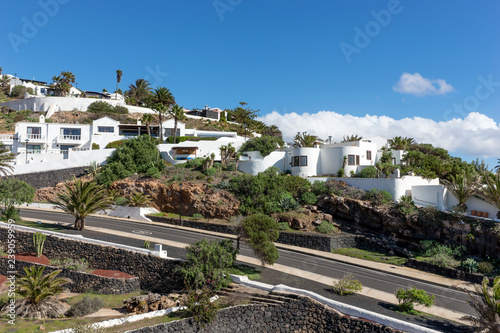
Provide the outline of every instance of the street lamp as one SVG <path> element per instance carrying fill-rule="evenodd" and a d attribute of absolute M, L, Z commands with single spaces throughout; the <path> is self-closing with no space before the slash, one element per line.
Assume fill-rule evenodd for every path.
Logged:
<path fill-rule="evenodd" d="M 26 165 L 28 162 L 28 146 L 29 140 L 28 137 L 25 141 L 26 143 Z"/>

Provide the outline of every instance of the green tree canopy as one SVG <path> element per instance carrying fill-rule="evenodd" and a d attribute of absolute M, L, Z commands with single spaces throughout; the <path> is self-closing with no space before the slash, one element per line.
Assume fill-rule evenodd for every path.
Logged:
<path fill-rule="evenodd" d="M 56 91 L 56 94 L 63 97 L 67 95 L 70 91 L 71 87 L 73 87 L 72 83 L 75 83 L 75 76 L 72 72 L 66 71 L 62 71 L 59 76 L 53 76 L 52 79 L 53 80 L 52 87 L 54 87 Z"/>
<path fill-rule="evenodd" d="M 314 143 L 318 141 L 321 141 L 318 137 L 307 133 L 308 132 L 301 132 L 303 133 L 298 132 L 294 138 L 294 146 L 297 147 L 313 147 Z"/>
<path fill-rule="evenodd" d="M 25 203 L 31 203 L 34 198 L 35 192 L 34 188 L 27 183 L 26 182 L 11 178 L 7 178 L 0 181 L 0 201 L 4 206 L 6 210 L 14 205 L 19 205 Z"/>
<path fill-rule="evenodd" d="M 137 173 L 146 173 L 150 167 L 155 166 L 160 170 L 163 170 L 164 165 L 163 160 L 159 159 L 159 152 L 157 146 L 157 140 L 152 140 L 148 135 L 142 135 L 142 136 L 124 141 L 113 153 L 106 161 L 107 164 L 103 166 L 97 178 L 99 184 L 108 185 L 116 180 L 125 178 Z"/>
<path fill-rule="evenodd" d="M 245 218 L 242 222 L 242 228 L 241 226 L 243 240 L 249 243 L 254 252 L 261 261 L 262 265 L 269 264 L 271 265 L 275 263 L 279 257 L 278 251 L 273 242 L 277 240 L 279 236 L 279 225 L 272 217 L 262 214 L 254 214 Z"/>
<path fill-rule="evenodd" d="M 253 138 L 247 141 L 241 146 L 239 151 L 242 152 L 259 151 L 263 157 L 267 156 L 278 148 L 284 145 L 284 143 L 281 137 L 273 136 L 263 136 L 259 137 Z"/>

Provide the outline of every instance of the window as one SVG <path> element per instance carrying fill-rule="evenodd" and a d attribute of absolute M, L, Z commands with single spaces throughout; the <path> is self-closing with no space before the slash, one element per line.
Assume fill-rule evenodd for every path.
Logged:
<path fill-rule="evenodd" d="M 64 154 L 67 154 L 69 150 L 69 148 L 73 148 L 76 146 L 72 145 L 60 145 L 60 152 Z"/>
<path fill-rule="evenodd" d="M 114 127 L 108 126 L 98 126 L 98 132 L 101 133 L 114 133 Z"/>
<path fill-rule="evenodd" d="M 307 156 L 300 156 L 300 166 L 307 166 Z"/>
<path fill-rule="evenodd" d="M 41 127 L 27 127 L 27 139 L 32 140 L 37 139 L 41 139 Z"/>
<path fill-rule="evenodd" d="M 360 156 L 358 155 L 348 155 L 348 165 L 360 165 Z"/>
<path fill-rule="evenodd" d="M 292 167 L 303 166 L 307 166 L 307 156 L 293 156 L 292 159 Z"/>
<path fill-rule="evenodd" d="M 61 128 L 61 135 L 66 136 L 81 136 L 81 129 L 77 128 Z"/>
<path fill-rule="evenodd" d="M 300 165 L 299 162 L 299 156 L 294 156 L 292 159 L 292 166 L 295 167 Z"/>
<path fill-rule="evenodd" d="M 28 145 L 27 148 L 27 153 L 30 154 L 37 154 L 41 153 L 41 145 Z"/>
<path fill-rule="evenodd" d="M 366 151 L 366 159 L 368 160 L 372 160 L 372 156 L 371 151 Z"/>

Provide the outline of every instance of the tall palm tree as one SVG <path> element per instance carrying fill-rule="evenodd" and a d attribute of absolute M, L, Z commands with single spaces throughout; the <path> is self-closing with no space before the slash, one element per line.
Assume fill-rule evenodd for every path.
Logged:
<path fill-rule="evenodd" d="M 64 97 L 69 93 L 72 86 L 74 86 L 70 83 L 75 83 L 75 76 L 72 72 L 66 71 L 62 71 L 59 76 L 53 76 L 52 78 L 53 82 L 52 85 L 56 90 L 57 94 Z"/>
<path fill-rule="evenodd" d="M 14 154 L 11 153 L 9 149 L 5 148 L 5 147 L 1 141 L 0 144 L 0 174 L 4 176 L 7 176 L 12 173 L 12 172 L 14 168 L 12 164 L 15 158 Z"/>
<path fill-rule="evenodd" d="M 297 132 L 293 142 L 295 147 L 313 147 L 314 143 L 321 140 L 316 136 L 312 135 L 311 135 L 306 132 Z"/>
<path fill-rule="evenodd" d="M 174 133 L 173 138 L 174 136 L 174 141 L 172 142 L 176 143 L 177 130 L 178 122 L 183 120 L 186 118 L 183 107 L 176 104 L 171 108 L 167 112 L 173 117 L 174 121 Z"/>
<path fill-rule="evenodd" d="M 16 315 L 25 318 L 34 319 L 57 318 L 62 316 L 65 311 L 64 305 L 54 297 L 64 291 L 62 286 L 67 283 L 71 282 L 69 279 L 56 277 L 62 270 L 54 271 L 45 275 L 43 273 L 45 266 L 32 266 L 24 268 L 26 276 L 17 275 L 16 284 L 16 293 L 23 297 L 23 300 L 16 300 Z"/>
<path fill-rule="evenodd" d="M 475 287 L 476 293 L 470 291 L 466 291 L 469 297 L 469 301 L 466 302 L 476 311 L 478 316 L 465 316 L 460 319 L 470 322 L 478 332 L 487 332 L 496 333 L 500 332 L 500 276 L 498 276 L 494 279 L 493 288 L 488 288 L 488 278 L 485 277 L 482 282 L 481 287 L 477 286 Z"/>
<path fill-rule="evenodd" d="M 127 203 L 126 201 L 127 206 L 132 207 L 147 207 L 151 204 L 151 200 L 152 201 L 150 196 L 144 193 L 140 192 L 134 192 L 127 197 Z"/>
<path fill-rule="evenodd" d="M 56 200 L 50 202 L 56 206 L 56 207 L 74 216 L 75 218 L 74 228 L 80 231 L 84 229 L 85 223 L 85 217 L 98 211 L 111 208 L 113 201 L 108 195 L 106 191 L 102 186 L 90 181 L 84 183 L 80 178 L 72 184 L 65 184 L 65 192 L 58 194 Z"/>
<path fill-rule="evenodd" d="M 394 150 L 404 150 L 408 148 L 414 143 L 414 139 L 406 137 L 397 136 L 389 140 L 390 148 Z"/>
<path fill-rule="evenodd" d="M 147 135 L 150 136 L 150 124 L 155 120 L 153 115 L 151 114 L 146 114 L 148 113 L 144 114 L 141 120 L 146 125 L 147 129 Z"/>
<path fill-rule="evenodd" d="M 353 142 L 362 140 L 362 137 L 361 137 L 357 135 L 350 135 L 352 136 L 346 135 L 348 136 L 344 136 L 342 141 L 340 142 Z"/>
<path fill-rule="evenodd" d="M 153 95 L 149 101 L 150 106 L 159 116 L 160 141 L 163 142 L 163 129 L 162 127 L 163 115 L 168 112 L 171 106 L 175 104 L 175 100 L 172 94 L 168 88 L 164 87 L 157 87 L 154 91 Z"/>
<path fill-rule="evenodd" d="M 466 212 L 467 210 L 466 202 L 478 191 L 479 185 L 480 180 L 478 174 L 467 174 L 463 171 L 455 175 L 451 175 L 451 181 L 444 179 L 442 181 L 446 187 L 456 198 L 459 202 L 458 207 L 462 212 Z"/>
<path fill-rule="evenodd" d="M 500 173 L 500 159 L 498 159 L 498 165 L 495 167 L 495 171 L 498 173 Z"/>
<path fill-rule="evenodd" d="M 118 84 L 122 81 L 121 80 L 123 73 L 122 71 L 118 69 L 116 72 L 117 78 L 117 82 L 115 95 L 115 99 L 117 99 L 118 88 Z"/>
<path fill-rule="evenodd" d="M 151 93 L 150 83 L 147 80 L 143 79 L 137 79 L 134 84 L 129 84 L 128 96 L 131 98 L 135 101 L 135 105 L 138 106 L 142 105 L 150 97 Z"/>
<path fill-rule="evenodd" d="M 486 183 L 480 190 L 481 196 L 488 202 L 493 205 L 500 210 L 500 175 L 498 173 L 494 175 L 485 174 L 484 178 Z M 497 214 L 497 218 L 500 218 L 500 211 Z"/>

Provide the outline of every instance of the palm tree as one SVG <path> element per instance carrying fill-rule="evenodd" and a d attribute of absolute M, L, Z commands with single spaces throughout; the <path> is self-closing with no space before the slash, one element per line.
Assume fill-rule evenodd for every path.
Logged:
<path fill-rule="evenodd" d="M 117 99 L 118 88 L 118 84 L 122 81 L 121 80 L 123 73 L 121 70 L 117 70 L 116 72 L 117 78 L 117 82 L 115 95 L 115 99 Z"/>
<path fill-rule="evenodd" d="M 342 142 L 341 140 L 342 144 L 344 142 L 351 142 L 363 140 L 361 139 L 363 138 L 357 135 L 352 135 L 350 136 L 344 136 Z"/>
<path fill-rule="evenodd" d="M 163 136 L 162 119 L 164 114 L 170 110 L 171 106 L 175 104 L 175 100 L 172 94 L 168 88 L 164 87 L 157 87 L 154 92 L 154 93 L 149 102 L 150 106 L 154 111 L 158 113 L 159 117 L 160 138 L 160 142 L 163 142 Z"/>
<path fill-rule="evenodd" d="M 481 196 L 488 202 L 493 205 L 500 210 L 500 175 L 498 173 L 494 175 L 485 174 L 484 178 L 486 183 L 481 189 L 480 192 Z M 500 211 L 497 214 L 497 218 L 500 218 Z"/>
<path fill-rule="evenodd" d="M 321 141 L 318 137 L 313 135 L 307 134 L 307 132 L 297 132 L 293 142 L 295 147 L 313 147 L 314 143 L 318 141 Z"/>
<path fill-rule="evenodd" d="M 487 332 L 496 333 L 500 332 L 500 276 L 497 276 L 494 280 L 493 287 L 490 292 L 488 285 L 489 280 L 485 277 L 482 282 L 481 287 L 475 285 L 476 292 L 466 291 L 470 299 L 467 303 L 477 312 L 478 317 L 470 316 L 465 316 L 460 319 L 470 322 L 478 332 Z"/>
<path fill-rule="evenodd" d="M 16 293 L 25 299 L 16 302 L 16 315 L 25 318 L 34 319 L 57 318 L 62 316 L 65 311 L 64 305 L 54 297 L 64 291 L 62 286 L 67 283 L 72 282 L 66 278 L 56 278 L 61 270 L 54 271 L 42 276 L 45 266 L 33 266 L 23 268 L 27 276 L 17 275 L 16 284 Z"/>
<path fill-rule="evenodd" d="M 75 76 L 72 72 L 66 71 L 62 71 L 59 76 L 53 76 L 52 79 L 53 81 L 52 85 L 56 90 L 57 94 L 64 97 L 69 93 L 72 86 L 74 86 L 70 83 L 75 83 Z"/>
<path fill-rule="evenodd" d="M 50 202 L 58 208 L 74 216 L 75 218 L 74 228 L 80 231 L 84 229 L 85 223 L 85 217 L 98 211 L 111 208 L 113 201 L 108 195 L 104 188 L 92 181 L 84 182 L 80 179 L 78 179 L 72 184 L 65 184 L 65 192 L 57 194 L 57 199 Z"/>
<path fill-rule="evenodd" d="M 498 173 L 500 173 L 500 159 L 498 159 L 498 165 L 495 167 L 495 171 Z"/>
<path fill-rule="evenodd" d="M 448 190 L 456 197 L 459 202 L 458 207 L 462 212 L 466 212 L 467 210 L 466 202 L 475 194 L 477 193 L 479 185 L 479 176 L 475 173 L 470 175 L 466 174 L 464 170 L 462 172 L 455 175 L 450 175 L 451 181 L 442 178 L 442 181 Z"/>
<path fill-rule="evenodd" d="M 404 150 L 408 148 L 414 143 L 414 139 L 406 137 L 397 136 L 389 140 L 390 148 L 394 150 Z"/>
<path fill-rule="evenodd" d="M 5 146 L 0 141 L 0 172 L 3 176 L 7 176 L 12 173 L 12 172 L 14 168 L 12 164 L 15 158 L 14 154 L 11 153 L 9 149 L 5 148 Z"/>
<path fill-rule="evenodd" d="M 0 91 L 2 91 L 6 94 L 8 94 L 10 91 L 9 86 L 10 78 L 7 76 L 2 74 L 2 69 L 0 66 Z"/>
<path fill-rule="evenodd" d="M 134 100 L 136 106 L 139 106 L 143 104 L 150 97 L 151 93 L 150 83 L 147 80 L 143 79 L 137 79 L 134 86 L 134 84 L 129 84 L 128 96 Z"/>
<path fill-rule="evenodd" d="M 132 207 L 145 207 L 149 206 L 151 202 L 151 198 L 149 195 L 139 192 L 135 192 L 130 195 L 127 199 L 127 206 Z"/>
<path fill-rule="evenodd" d="M 174 141 L 172 142 L 176 143 L 177 130 L 178 122 L 183 120 L 186 118 L 183 107 L 176 104 L 171 108 L 167 112 L 173 117 L 174 121 L 174 136 L 173 134 Z"/>
<path fill-rule="evenodd" d="M 153 115 L 151 114 L 144 114 L 142 118 L 141 119 L 142 122 L 144 122 L 147 128 L 147 135 L 150 136 L 150 124 L 155 120 Z"/>

